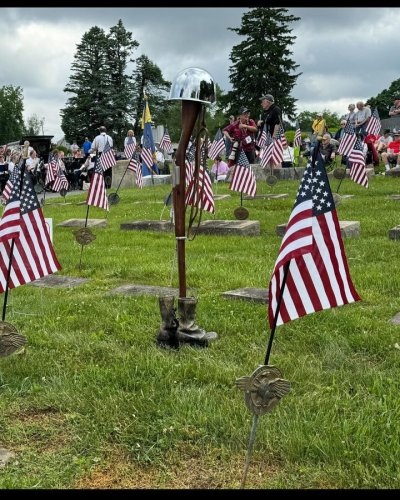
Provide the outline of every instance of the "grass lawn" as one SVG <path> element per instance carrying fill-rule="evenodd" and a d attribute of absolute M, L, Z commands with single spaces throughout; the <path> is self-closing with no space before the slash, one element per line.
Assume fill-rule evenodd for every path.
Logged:
<path fill-rule="evenodd" d="M 97 239 L 83 249 L 82 268 L 78 268 L 80 249 L 71 229 L 56 226 L 63 220 L 86 216 L 86 205 L 77 205 L 87 194 L 66 196 L 71 205 L 63 205 L 64 198 L 49 199 L 43 209 L 45 217 L 53 217 L 55 250 L 62 267 L 60 275 L 90 278 L 89 282 L 73 288 L 41 288 L 28 285 L 10 290 L 6 319 L 29 339 L 24 353 L 0 359 L 0 446 L 16 454 L 0 471 L 0 488 L 75 489 L 99 488 L 164 489 L 239 489 L 253 417 L 234 381 L 253 372 L 264 361 L 269 335 L 266 305 L 221 297 L 223 292 L 242 287 L 267 288 L 282 239 L 275 234 L 276 226 L 288 222 L 299 181 L 279 181 L 273 188 L 259 180 L 257 193 L 289 193 L 286 199 L 243 201 L 251 220 L 260 220 L 261 236 L 251 237 L 200 235 L 186 244 L 186 282 L 198 299 L 196 321 L 201 327 L 218 333 L 218 339 L 204 350 L 187 346 L 175 351 L 158 348 L 154 342 L 161 322 L 157 296 L 109 295 L 113 288 L 127 284 L 178 286 L 174 233 L 120 230 L 120 223 L 144 219 L 159 220 L 170 185 L 120 189 L 121 201 L 107 212 L 91 206 L 89 218 L 107 218 L 107 229 L 92 229 Z M 400 179 L 376 175 L 367 190 L 347 179 L 342 182 L 339 193 L 355 195 L 337 206 L 339 221 L 360 221 L 361 237 L 343 240 L 353 282 L 362 301 L 313 314 L 277 327 L 269 364 L 276 365 L 292 385 L 292 390 L 271 413 L 260 417 L 246 487 L 255 489 L 400 488 L 400 413 L 399 396 L 400 328 L 389 321 L 400 309 L 400 241 L 389 240 L 388 231 L 400 223 L 400 201 L 390 200 L 390 194 L 400 194 Z M 234 219 L 233 210 L 240 205 L 240 194 L 229 191 L 227 185 L 218 184 L 216 192 L 232 196 L 216 202 L 216 219 Z M 336 192 L 339 181 L 331 178 L 332 191 Z M 202 220 L 215 218 L 211 214 L 203 213 Z"/>

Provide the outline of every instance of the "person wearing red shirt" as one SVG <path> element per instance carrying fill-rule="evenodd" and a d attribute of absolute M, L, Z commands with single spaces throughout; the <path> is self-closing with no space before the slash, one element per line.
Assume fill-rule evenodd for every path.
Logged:
<path fill-rule="evenodd" d="M 229 161 L 228 165 L 231 166 L 235 164 L 237 158 L 237 154 L 241 149 L 245 153 L 250 164 L 255 163 L 255 134 L 258 130 L 255 121 L 249 117 L 250 113 L 247 107 L 242 107 L 239 112 L 239 119 L 228 125 L 223 130 L 224 136 L 231 141 L 233 144 L 231 152 L 229 156 Z"/>
<path fill-rule="evenodd" d="M 387 151 L 382 153 L 381 155 L 386 171 L 390 170 L 390 163 L 396 163 L 396 167 L 400 167 L 400 131 L 393 131 L 394 140 L 387 145 Z"/>

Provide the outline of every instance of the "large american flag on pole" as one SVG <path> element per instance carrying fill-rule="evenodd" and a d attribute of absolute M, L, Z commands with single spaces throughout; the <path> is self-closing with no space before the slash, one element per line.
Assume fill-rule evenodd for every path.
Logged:
<path fill-rule="evenodd" d="M 251 168 L 250 164 L 243 150 L 241 150 L 238 157 L 237 163 L 234 167 L 230 184 L 229 189 L 235 191 L 243 192 L 253 197 L 256 195 L 256 179 L 254 173 Z"/>
<path fill-rule="evenodd" d="M 277 326 L 311 313 L 339 306 L 360 300 L 352 282 L 346 258 L 334 201 L 322 157 L 318 151 L 317 161 L 313 158 L 312 162 L 306 167 L 274 268 L 269 286 L 269 299 L 268 312 L 270 328 L 273 327 L 278 301 L 282 292 L 283 278 L 287 270 L 287 277 L 276 322 Z"/>
<path fill-rule="evenodd" d="M 296 123 L 296 128 L 294 138 L 293 147 L 298 147 L 300 146 L 302 142 L 301 131 L 300 126 L 298 120 Z"/>
<path fill-rule="evenodd" d="M 109 204 L 106 192 L 104 177 L 104 171 L 98 157 L 96 157 L 94 172 L 92 176 L 91 181 L 89 187 L 87 199 L 86 201 L 87 205 L 95 206 L 109 211 Z"/>
<path fill-rule="evenodd" d="M 211 179 L 202 161 L 198 171 L 198 183 L 193 175 L 192 177 L 186 191 L 186 195 L 185 199 L 186 205 L 191 205 L 211 213 L 215 213 L 215 204 L 214 200 Z"/>
<path fill-rule="evenodd" d="M 219 156 L 226 150 L 224 137 L 220 128 L 219 128 L 216 133 L 214 140 L 210 146 L 208 156 L 213 160 L 217 160 L 215 159 Z"/>
<path fill-rule="evenodd" d="M 56 272 L 61 268 L 56 256 L 37 196 L 34 189 L 31 175 L 25 171 L 20 198 L 20 228 L 18 237 L 14 238 L 14 245 L 9 284 L 10 289 L 20 286 Z M 10 263 L 11 245 L 12 239 L 0 242 L 0 294 L 6 290 L 8 269 Z"/>
<path fill-rule="evenodd" d="M 135 181 L 136 185 L 140 188 L 143 188 L 143 180 L 141 167 L 140 162 L 139 155 L 136 151 L 130 160 L 127 168 L 135 173 Z"/>
<path fill-rule="evenodd" d="M 348 160 L 351 164 L 350 174 L 350 178 L 355 182 L 368 189 L 368 175 L 367 177 L 365 158 L 363 150 L 364 149 L 363 144 L 358 137 L 352 150 L 348 156 Z"/>
<path fill-rule="evenodd" d="M 107 140 L 102 153 L 100 157 L 100 164 L 103 170 L 104 171 L 116 165 L 116 163 L 114 151 Z"/>
<path fill-rule="evenodd" d="M 170 137 L 168 131 L 168 129 L 166 128 L 163 135 L 159 145 L 159 148 L 165 152 L 166 153 L 172 153 L 172 145 Z"/>
<path fill-rule="evenodd" d="M 379 134 L 381 129 L 381 123 L 378 111 L 376 107 L 375 107 L 372 112 L 365 129 L 367 134 L 371 134 L 375 135 L 375 136 Z"/>
<path fill-rule="evenodd" d="M 340 155 L 345 156 L 349 155 L 349 154 L 353 148 L 356 141 L 356 137 L 354 127 L 348 118 L 345 126 L 343 135 L 340 142 L 337 153 Z"/>

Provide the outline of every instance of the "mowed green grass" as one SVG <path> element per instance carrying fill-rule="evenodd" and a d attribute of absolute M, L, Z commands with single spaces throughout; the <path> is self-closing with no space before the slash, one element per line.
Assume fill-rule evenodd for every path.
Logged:
<path fill-rule="evenodd" d="M 71 205 L 63 205 L 63 198 L 48 201 L 43 210 L 45 217 L 53 217 L 55 250 L 62 267 L 60 275 L 90 278 L 89 282 L 73 288 L 40 288 L 29 285 L 10 290 L 6 319 L 29 339 L 24 354 L 0 358 L 0 446 L 16 454 L 0 472 L 0 488 L 70 489 L 75 488 L 231 489 L 240 487 L 253 416 L 235 385 L 236 378 L 251 374 L 264 361 L 269 335 L 266 305 L 224 298 L 222 292 L 243 287 L 267 288 L 282 239 L 276 235 L 276 225 L 288 222 L 299 181 L 280 181 L 273 187 L 258 181 L 258 193 L 289 193 L 286 199 L 243 201 L 251 220 L 260 220 L 261 236 L 251 237 L 199 235 L 186 244 L 186 283 L 198 301 L 196 319 L 199 326 L 218 333 L 218 339 L 204 350 L 185 346 L 177 351 L 162 350 L 154 343 L 161 321 L 157 296 L 109 295 L 113 288 L 127 284 L 178 286 L 174 233 L 119 230 L 122 222 L 160 219 L 164 199 L 172 186 L 164 185 L 119 190 L 121 201 L 107 212 L 91 206 L 89 218 L 107 218 L 107 229 L 92 229 L 97 239 L 84 248 L 79 269 L 80 249 L 71 229 L 56 226 L 63 220 L 86 217 L 86 205 L 75 205 L 86 195 L 66 196 Z M 255 489 L 396 488 L 400 487 L 400 413 L 399 396 L 400 328 L 389 321 L 400 309 L 400 241 L 389 240 L 388 231 L 400 223 L 400 202 L 390 199 L 391 194 L 400 194 L 400 178 L 373 177 L 367 190 L 345 178 L 338 194 L 354 194 L 337 207 L 339 220 L 361 222 L 361 237 L 343 240 L 353 282 L 362 301 L 313 314 L 277 327 L 270 360 L 292 384 L 292 390 L 272 412 L 260 417 L 246 487 Z M 233 210 L 240 205 L 240 194 L 230 192 L 227 185 L 218 184 L 217 194 L 231 194 L 230 198 L 216 202 L 216 219 L 234 219 Z M 331 179 L 332 192 L 336 192 L 339 181 Z M 203 213 L 202 221 L 215 216 Z M 166 208 L 162 218 L 170 218 Z"/>

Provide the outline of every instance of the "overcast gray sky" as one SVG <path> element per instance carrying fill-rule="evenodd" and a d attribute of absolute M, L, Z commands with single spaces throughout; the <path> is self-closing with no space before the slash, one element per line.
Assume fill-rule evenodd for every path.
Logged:
<path fill-rule="evenodd" d="M 227 29 L 240 27 L 242 15 L 249 10 L 243 7 L 193 8 L 165 7 L 133 8 L 0 8 L 2 27 L 0 47 L 0 86 L 8 84 L 22 87 L 24 98 L 24 119 L 34 114 L 45 118 L 44 133 L 53 136 L 55 141 L 62 137 L 60 113 L 70 95 L 62 92 L 69 78 L 76 47 L 81 41 L 83 34 L 96 25 L 107 31 L 121 19 L 125 27 L 140 44 L 133 57 L 145 54 L 160 67 L 165 79 L 172 81 L 177 73 L 187 67 L 194 66 L 206 69 L 225 92 L 231 88 L 229 79 L 230 55 L 232 47 L 242 41 L 242 37 Z M 349 103 L 367 99 L 376 95 L 400 77 L 400 66 L 398 62 L 398 28 L 400 24 L 400 8 L 322 8 L 289 8 L 289 12 L 302 18 L 291 25 L 296 39 L 292 48 L 293 58 L 300 66 L 297 70 L 302 72 L 293 90 L 298 112 L 305 110 L 316 111 L 325 109 L 342 114 L 346 112 Z"/>

